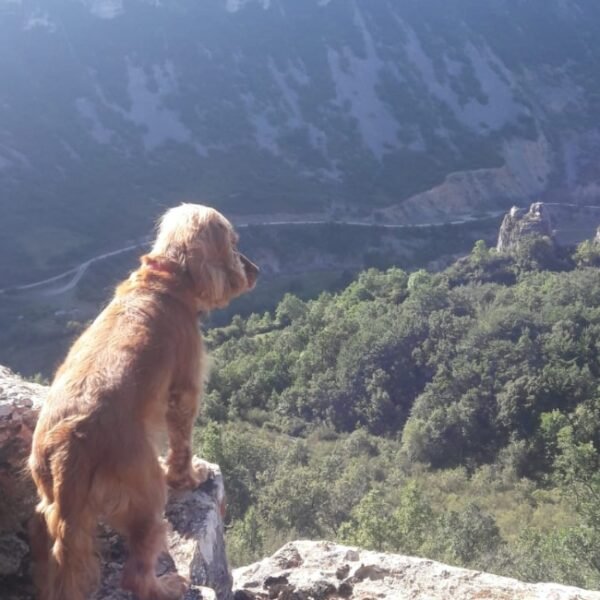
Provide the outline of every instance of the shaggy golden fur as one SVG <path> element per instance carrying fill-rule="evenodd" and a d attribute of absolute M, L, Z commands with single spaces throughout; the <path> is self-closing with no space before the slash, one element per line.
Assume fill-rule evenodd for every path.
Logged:
<path fill-rule="evenodd" d="M 191 436 L 202 388 L 204 353 L 197 327 L 197 313 L 224 306 L 234 297 L 253 288 L 259 269 L 237 250 L 237 236 L 229 222 L 214 209 L 186 203 L 167 212 L 160 222 L 157 238 L 150 254 L 142 258 L 142 266 L 117 288 L 114 299 L 75 343 L 57 372 L 36 427 L 29 464 L 40 498 L 31 529 L 36 578 L 40 600 L 83 600 L 97 583 L 98 571 L 95 548 L 97 521 L 102 519 L 124 535 L 130 552 L 123 574 L 122 585 L 142 600 L 174 600 L 181 597 L 187 585 L 184 578 L 176 574 L 156 578 L 154 569 L 157 556 L 165 547 L 165 527 L 163 515 L 168 485 L 178 489 L 195 488 L 209 476 L 206 466 L 192 461 Z M 158 459 L 157 440 L 168 435 L 169 451 L 163 468 Z"/>

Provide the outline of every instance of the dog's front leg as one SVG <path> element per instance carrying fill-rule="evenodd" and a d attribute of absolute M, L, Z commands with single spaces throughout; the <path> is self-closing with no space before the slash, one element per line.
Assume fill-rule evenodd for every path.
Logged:
<path fill-rule="evenodd" d="M 192 458 L 192 433 L 198 410 L 198 390 L 175 390 L 171 392 L 167 413 L 167 420 L 169 443 L 169 450 L 166 462 L 166 477 L 168 485 L 176 489 L 194 489 L 200 485 L 209 478 L 211 474 L 208 463 Z"/>

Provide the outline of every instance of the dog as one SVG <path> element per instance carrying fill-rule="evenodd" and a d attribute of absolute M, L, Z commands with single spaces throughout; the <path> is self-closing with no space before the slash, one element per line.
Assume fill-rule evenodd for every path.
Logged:
<path fill-rule="evenodd" d="M 168 486 L 178 489 L 193 489 L 210 476 L 206 464 L 192 459 L 191 435 L 198 412 L 206 360 L 196 321 L 199 314 L 227 305 L 231 299 L 253 288 L 260 269 L 237 250 L 238 237 L 229 221 L 216 210 L 201 205 L 185 204 L 168 210 L 159 223 L 157 236 L 150 253 L 141 258 L 141 266 L 117 288 L 114 298 L 74 344 L 56 374 L 35 429 L 29 466 L 40 499 L 30 526 L 35 579 L 40 600 L 84 600 L 98 582 L 99 570 L 95 547 L 97 523 L 100 519 L 124 535 L 130 553 L 122 574 L 122 586 L 142 600 L 176 600 L 184 594 L 188 582 L 178 574 L 155 576 L 156 557 L 166 548 L 166 526 L 163 518 Z M 168 438 L 169 451 L 163 463 L 159 458 L 160 438 Z"/>

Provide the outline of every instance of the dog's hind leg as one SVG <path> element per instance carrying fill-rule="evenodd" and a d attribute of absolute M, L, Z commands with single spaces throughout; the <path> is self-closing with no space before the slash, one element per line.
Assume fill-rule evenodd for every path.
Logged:
<path fill-rule="evenodd" d="M 87 511 L 71 516 L 64 516 L 60 513 L 61 508 L 55 504 L 47 508 L 45 515 L 49 534 L 54 541 L 49 557 L 47 569 L 47 581 L 42 583 L 42 589 L 49 584 L 47 595 L 41 594 L 41 600 L 84 600 L 98 581 L 99 575 L 99 567 L 95 544 L 96 528 L 96 519 L 95 515 Z"/>
<path fill-rule="evenodd" d="M 128 473 L 126 478 L 121 483 L 122 508 L 119 513 L 109 516 L 107 521 L 126 537 L 129 550 L 129 556 L 123 571 L 122 584 L 123 588 L 134 593 L 140 600 L 177 600 L 182 597 L 187 588 L 187 581 L 177 574 L 169 574 L 156 578 L 155 571 L 156 562 L 160 553 L 166 550 L 166 525 L 163 515 L 166 498 L 166 488 L 163 472 L 156 458 L 147 456 L 142 460 L 143 467 L 134 474 Z"/>
<path fill-rule="evenodd" d="M 84 600 L 97 582 L 99 571 L 95 548 L 96 516 L 87 504 L 91 469 L 86 454 L 78 445 L 69 455 L 68 460 L 63 462 L 56 460 L 68 445 L 75 443 L 71 440 L 62 443 L 52 457 L 41 463 L 33 457 L 30 462 L 31 471 L 41 498 L 30 524 L 30 531 L 35 580 L 40 600 Z"/>
<path fill-rule="evenodd" d="M 124 588 L 132 592 L 142 600 L 180 600 L 187 588 L 187 581 L 176 573 L 155 577 L 155 564 L 158 556 L 165 548 L 165 534 L 166 526 L 163 520 L 159 515 L 148 512 L 147 514 L 139 514 L 129 522 L 127 536 L 130 554 L 123 573 L 122 584 Z"/>

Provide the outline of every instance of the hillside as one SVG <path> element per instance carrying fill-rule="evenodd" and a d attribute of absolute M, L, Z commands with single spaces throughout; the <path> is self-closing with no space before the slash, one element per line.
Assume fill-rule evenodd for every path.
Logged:
<path fill-rule="evenodd" d="M 573 256 L 553 246 L 548 238 L 531 237 L 509 254 L 500 254 L 478 241 L 471 254 L 438 274 L 417 271 L 409 275 L 396 267 L 386 272 L 367 271 L 341 293 L 305 302 L 289 294 L 273 313 L 235 319 L 229 326 L 206 333 L 216 363 L 205 399 L 204 422 L 198 431 L 198 448 L 224 468 L 230 493 L 230 553 L 236 564 L 246 564 L 294 538 L 330 539 L 374 549 L 415 555 L 532 581 L 549 580 L 596 589 L 600 587 L 598 510 L 600 427 L 598 397 L 600 362 L 597 340 L 600 329 L 600 271 L 600 247 L 584 242 Z"/>
<path fill-rule="evenodd" d="M 595 0 L 473 1 L 410 0 L 400 3 L 389 0 L 228 0 L 160 2 L 145 0 L 0 0 L 0 78 L 9 83 L 0 89 L 0 280 L 4 286 L 57 274 L 87 257 L 113 249 L 145 234 L 164 206 L 186 199 L 202 200 L 233 213 L 250 214 L 267 220 L 275 215 L 373 216 L 396 222 L 430 222 L 523 202 L 533 197 L 596 204 L 598 175 L 598 80 L 600 9 Z"/>
<path fill-rule="evenodd" d="M 426 559 L 372 552 L 356 547 L 346 547 L 328 542 L 299 541 L 286 544 L 273 557 L 230 573 L 224 541 L 223 519 L 225 498 L 222 476 L 218 466 L 212 464 L 213 479 L 196 490 L 170 493 L 165 515 L 169 523 L 168 552 L 161 556 L 158 569 L 161 573 L 177 570 L 189 576 L 190 587 L 182 600 L 252 600 L 302 598 L 326 600 L 336 597 L 359 600 L 371 597 L 394 600 L 400 596 L 447 600 L 450 594 L 454 600 L 471 600 L 475 597 L 491 600 L 552 598 L 556 600 L 598 600 L 600 593 L 556 584 L 529 584 L 484 573 L 455 568 Z M 30 571 L 31 561 L 27 525 L 35 504 L 34 483 L 23 474 L 23 464 L 29 454 L 33 428 L 48 388 L 24 381 L 9 370 L 0 365 L 0 482 L 0 585 L 3 600 L 33 600 L 34 594 Z M 107 527 L 100 527 L 98 548 L 102 565 L 99 586 L 93 598 L 99 600 L 131 600 L 132 595 L 119 588 L 127 552 L 119 536 Z"/>

